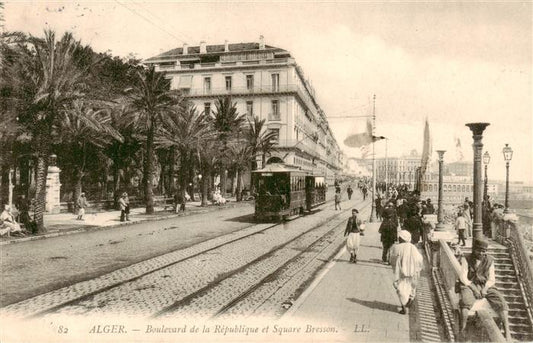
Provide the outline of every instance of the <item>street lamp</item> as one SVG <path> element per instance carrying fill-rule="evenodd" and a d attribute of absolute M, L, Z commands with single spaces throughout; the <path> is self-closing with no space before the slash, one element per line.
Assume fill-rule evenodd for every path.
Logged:
<path fill-rule="evenodd" d="M 437 151 L 439 158 L 438 163 L 439 161 L 439 172 L 438 195 L 438 207 L 437 218 L 438 222 L 436 226 L 435 231 L 443 231 L 445 226 L 444 227 L 443 218 L 443 206 L 442 202 L 443 198 L 443 158 L 445 151 L 446 150 L 437 150 Z"/>
<path fill-rule="evenodd" d="M 513 152 L 513 150 L 507 145 L 509 144 L 505 144 L 505 146 L 502 151 L 504 156 L 504 160 L 506 161 L 506 185 L 505 202 L 505 206 L 504 213 L 509 213 L 508 199 L 509 189 L 509 164 L 512 158 Z"/>
<path fill-rule="evenodd" d="M 488 165 L 490 162 L 490 156 L 487 150 L 483 155 L 483 162 L 485 167 L 484 170 L 485 174 L 484 187 L 483 201 L 485 202 L 487 201 L 488 185 L 487 169 Z"/>

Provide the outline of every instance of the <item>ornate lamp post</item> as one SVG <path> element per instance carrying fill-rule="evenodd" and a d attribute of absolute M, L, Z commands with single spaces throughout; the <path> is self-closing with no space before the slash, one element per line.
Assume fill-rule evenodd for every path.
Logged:
<path fill-rule="evenodd" d="M 506 162 L 506 183 L 505 202 L 505 206 L 504 213 L 509 213 L 508 199 L 509 191 L 509 164 L 512 158 L 513 152 L 513 150 L 507 145 L 509 144 L 505 144 L 505 146 L 503 149 L 504 159 Z"/>
<path fill-rule="evenodd" d="M 438 222 L 435 228 L 436 231 L 443 231 L 444 229 L 443 216 L 443 207 L 442 203 L 443 197 L 443 158 L 445 151 L 446 150 L 437 150 L 437 151 L 439 158 L 439 172 L 438 195 L 438 209 L 437 218 Z"/>
<path fill-rule="evenodd" d="M 483 142 L 482 144 L 483 133 L 486 127 L 491 124 L 487 123 L 470 123 L 465 125 L 469 127 L 473 134 L 474 144 L 473 142 L 474 157 L 473 194 L 474 207 L 473 230 L 473 236 L 474 240 L 483 238 L 482 223 L 482 184 L 481 180 L 482 164 L 482 154 Z"/>
<path fill-rule="evenodd" d="M 488 184 L 487 169 L 488 165 L 490 162 L 490 156 L 487 150 L 483 155 L 483 161 L 485 168 L 484 172 L 485 172 L 484 187 L 483 198 L 485 202 L 487 198 L 488 188 Z"/>

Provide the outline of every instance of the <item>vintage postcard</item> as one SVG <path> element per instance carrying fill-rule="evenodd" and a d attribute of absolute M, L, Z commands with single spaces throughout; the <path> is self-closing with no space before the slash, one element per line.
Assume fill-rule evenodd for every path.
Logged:
<path fill-rule="evenodd" d="M 533 200 L 532 1 L 146 1 L 128 0 L 78 1 L 0 1 L 0 342 L 423 342 L 533 340 Z"/>

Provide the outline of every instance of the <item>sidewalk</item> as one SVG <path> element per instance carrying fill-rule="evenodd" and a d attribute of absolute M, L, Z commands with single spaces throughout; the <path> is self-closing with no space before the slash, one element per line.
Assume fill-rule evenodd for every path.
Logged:
<path fill-rule="evenodd" d="M 357 257 L 359 261 L 355 264 L 349 263 L 349 255 L 344 247 L 340 252 L 295 303 L 283 319 L 298 319 L 306 326 L 326 327 L 335 328 L 335 334 L 327 336 L 327 341 L 346 342 L 408 342 L 417 336 L 417 329 L 410 323 L 416 315 L 399 315 L 399 301 L 392 285 L 393 275 L 391 267 L 381 263 L 381 245 L 378 231 L 380 223 L 368 224 Z"/>
<path fill-rule="evenodd" d="M 235 198 L 229 198 L 227 204 L 219 206 L 211 204 L 203 208 L 200 201 L 191 202 L 187 202 L 185 212 L 176 213 L 170 209 L 165 210 L 163 207 L 155 207 L 155 212 L 151 215 L 145 214 L 145 207 L 131 209 L 130 216 L 130 221 L 120 222 L 120 210 L 97 212 L 92 213 L 90 206 L 83 221 L 76 220 L 77 215 L 72 213 L 48 214 L 44 214 L 44 222 L 48 232 L 44 234 L 32 235 L 24 237 L 0 237 L 0 246 L 2 245 L 27 241 L 53 237 L 93 230 L 109 228 L 149 221 L 154 221 L 209 212 L 221 209 L 247 205 L 254 202 L 248 201 L 236 202 Z"/>

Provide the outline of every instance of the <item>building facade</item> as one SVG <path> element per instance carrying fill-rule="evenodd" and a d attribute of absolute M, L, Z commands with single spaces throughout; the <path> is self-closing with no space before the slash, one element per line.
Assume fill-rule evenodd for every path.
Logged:
<path fill-rule="evenodd" d="M 214 112 L 217 98 L 229 96 L 236 105 L 238 113 L 246 115 L 249 120 L 255 117 L 266 120 L 266 128 L 277 135 L 277 148 L 270 158 L 278 158 L 289 164 L 324 175 L 331 182 L 342 169 L 342 153 L 331 131 L 326 117 L 315 96 L 315 91 L 290 53 L 283 49 L 264 44 L 262 36 L 259 43 L 248 43 L 230 44 L 226 41 L 224 45 L 207 45 L 203 42 L 198 46 L 176 48 L 144 61 L 145 65 L 154 65 L 157 71 L 164 72 L 171 81 L 171 88 L 180 90 L 198 110 L 206 114 Z"/>
<path fill-rule="evenodd" d="M 390 183 L 411 185 L 412 189 L 416 181 L 416 170 L 420 165 L 421 157 L 416 150 L 412 150 L 409 154 L 398 157 L 376 158 L 376 180 L 379 182 L 385 182 L 386 180 Z"/>

